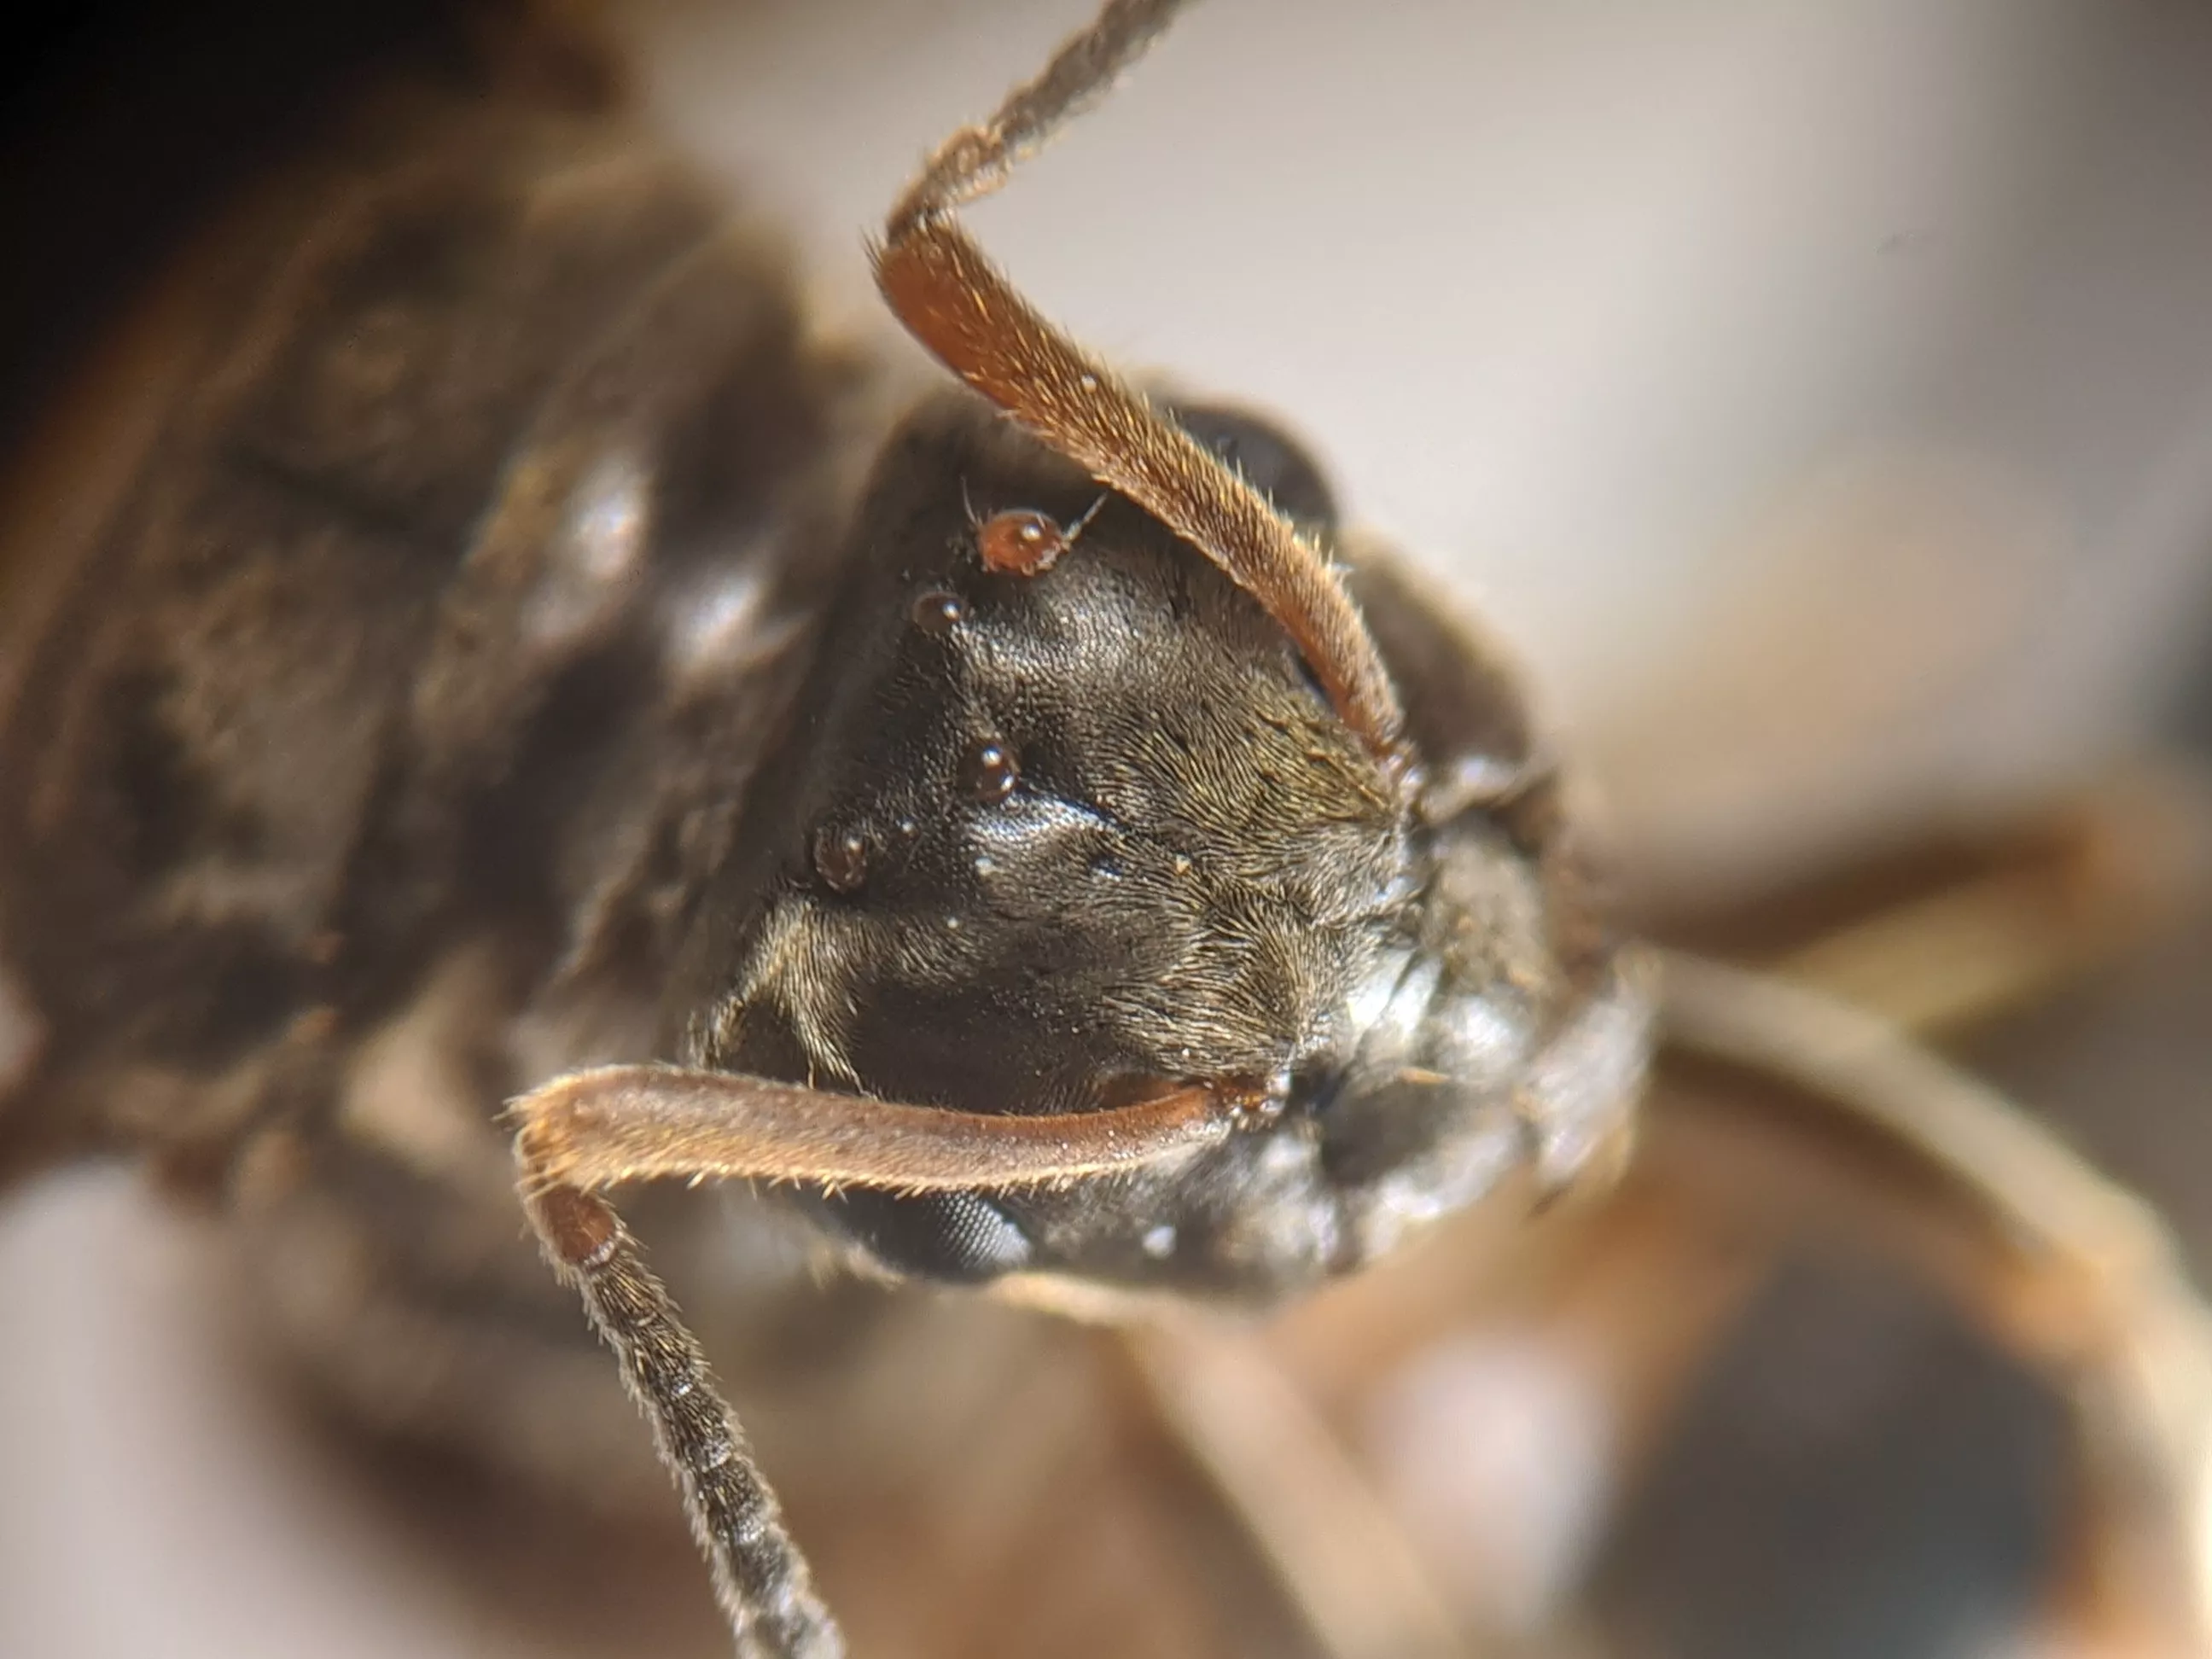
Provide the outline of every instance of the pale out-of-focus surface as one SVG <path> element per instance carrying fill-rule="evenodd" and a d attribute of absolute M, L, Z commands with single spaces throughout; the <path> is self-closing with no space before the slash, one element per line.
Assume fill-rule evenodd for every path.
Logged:
<path fill-rule="evenodd" d="M 1624 5 L 1214 0 L 1113 101 L 975 216 L 984 242 L 1048 309 L 1114 357 L 1277 412 L 1311 439 L 1354 511 L 1416 546 L 1524 653 L 1611 787 L 1624 846 L 1647 882 L 1717 888 L 1954 805 L 2029 793 L 2127 745 L 2200 638 L 2212 557 L 2212 22 L 2191 6 L 2060 0 Z M 401 1517 L 336 1477 L 220 1316 L 205 1240 L 155 1217 L 121 1177 L 55 1185 L 10 1211 L 0 1234 L 0 1655 L 561 1655 L 639 1650 L 605 1622 L 500 1626 Z M 646 87 L 672 130 L 796 234 L 841 317 L 872 326 L 860 240 L 921 150 L 1035 65 L 1085 1 L 771 0 L 731 8 L 664 0 L 636 16 Z M 680 1545 L 668 1559 L 672 1597 L 696 1589 Z M 635 1579 L 642 1568 L 579 1559 L 574 1574 Z M 1436 1526 L 1473 1526 L 1437 1497 Z"/>

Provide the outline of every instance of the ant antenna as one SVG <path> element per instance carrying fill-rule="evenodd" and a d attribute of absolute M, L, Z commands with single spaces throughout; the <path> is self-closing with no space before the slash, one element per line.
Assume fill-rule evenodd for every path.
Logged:
<path fill-rule="evenodd" d="M 907 330 L 959 377 L 1096 478 L 1138 502 L 1214 562 L 1275 617 L 1305 656 L 1340 715 L 1394 775 L 1402 775 L 1401 705 L 1376 647 L 1330 564 L 1260 494 L 1114 372 L 1045 319 L 989 261 L 957 221 L 957 209 L 1001 188 L 1017 163 L 1113 83 L 1188 0 L 1109 0 L 1091 24 L 1069 39 L 1037 77 L 1014 90 L 985 125 L 958 131 L 940 146 L 892 208 L 873 258 L 879 290 Z"/>

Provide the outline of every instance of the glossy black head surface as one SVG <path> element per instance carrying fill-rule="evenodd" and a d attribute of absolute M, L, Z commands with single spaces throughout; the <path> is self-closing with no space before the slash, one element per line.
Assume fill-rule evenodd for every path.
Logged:
<path fill-rule="evenodd" d="M 1523 1054 L 1547 997 L 1544 900 L 1525 857 L 1486 824 L 1458 823 L 1439 841 L 1330 708 L 1279 626 L 1198 552 L 961 393 L 928 403 L 890 441 L 860 513 L 848 581 L 781 750 L 765 767 L 683 988 L 690 1062 L 987 1114 L 1083 1112 L 1188 1079 L 1259 1084 L 1288 1103 L 1276 1125 L 1167 1168 L 1061 1190 L 915 1200 L 856 1194 L 821 1202 L 876 1257 L 901 1270 L 962 1278 L 1028 1269 L 1228 1288 L 1290 1284 L 1369 1253 L 1346 1183 L 1371 1194 L 1466 1130 L 1465 1111 L 1480 1107 L 1484 1168 L 1510 1156 L 1516 1135 L 1498 1085 Z M 1327 491 L 1293 447 L 1238 418 L 1193 413 L 1189 423 L 1324 536 Z M 1013 511 L 1084 528 L 1054 568 L 1032 576 L 993 571 L 980 555 L 981 526 Z M 1508 979 L 1513 1006 L 1482 1010 L 1474 1056 L 1432 1006 L 1494 993 Z M 1439 1096 L 1437 1083 L 1474 1066 L 1480 1097 Z"/>

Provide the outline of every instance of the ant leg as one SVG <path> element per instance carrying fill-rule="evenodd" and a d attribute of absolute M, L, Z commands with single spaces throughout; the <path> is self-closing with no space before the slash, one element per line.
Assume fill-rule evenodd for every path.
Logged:
<path fill-rule="evenodd" d="M 1234 1511 L 1328 1659 L 1474 1659 L 1467 1633 L 1401 1524 L 1336 1433 L 1271 1353 L 1261 1337 L 1196 1310 L 1175 1309 L 1121 1330 L 1158 1418 Z"/>
<path fill-rule="evenodd" d="M 959 226 L 955 210 L 1003 185 L 1015 163 L 1107 86 L 1161 31 L 1182 0 L 1109 0 L 1093 23 L 1068 40 L 1037 78 L 1014 91 L 987 125 L 958 131 L 940 148 L 892 209 L 874 259 L 879 290 L 906 329 L 949 368 L 1055 449 L 1150 511 L 1261 602 L 1298 645 L 1340 714 L 1380 761 L 1398 770 L 1402 710 L 1380 654 L 1334 568 L 1256 490 L 1105 365 L 1055 328 L 1012 288 Z"/>
<path fill-rule="evenodd" d="M 1954 1067 L 1881 1016 L 1775 977 L 1669 951 L 1662 956 L 1662 1033 L 1678 1049 L 1786 1085 L 1826 1115 L 1947 1189 L 1946 1200 L 1972 1212 L 2021 1273 L 2014 1290 L 1982 1314 L 2008 1328 L 2022 1357 L 2064 1389 L 2079 1414 L 2087 1480 L 2129 1516 L 2119 1539 L 2094 1547 L 2109 1572 L 2154 1528 L 2166 1528 L 2177 1559 L 2202 1559 L 2206 1534 L 2202 1497 L 2212 1437 L 2212 1316 L 2187 1278 L 2176 1240 L 2145 1201 L 2106 1178 L 2002 1094 Z"/>
<path fill-rule="evenodd" d="M 1887 1019 L 1836 998 L 1774 977 L 1674 951 L 1661 952 L 1661 1030 L 1666 1041 L 1684 1050 L 1787 1081 L 1954 1186 L 2004 1234 L 2057 1262 L 2076 1264 L 2093 1285 L 2124 1271 L 2157 1279 L 2171 1273 L 2176 1249 L 2153 1212 L 2140 1200 L 2105 1180 L 1994 1089 L 1960 1071 Z"/>

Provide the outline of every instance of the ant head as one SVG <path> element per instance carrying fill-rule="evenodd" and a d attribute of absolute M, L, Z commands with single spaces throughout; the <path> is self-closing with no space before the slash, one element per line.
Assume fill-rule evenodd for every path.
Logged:
<path fill-rule="evenodd" d="M 1354 1003 L 1411 896 L 1410 819 L 1390 775 L 1345 722 L 1276 619 L 1155 516 L 1000 418 L 970 395 L 951 392 L 924 404 L 885 446 L 854 529 L 842 589 L 785 740 L 753 784 L 720 909 L 703 930 L 710 960 L 683 987 L 690 1064 L 981 1113 L 1083 1114 L 1187 1080 L 1243 1080 L 1266 1092 L 1346 1041 Z M 958 1268 L 944 1238 L 976 1236 L 966 1201 L 884 1212 L 929 1231 L 920 1245 L 878 1252 L 939 1275 Z M 1074 546 L 1046 573 L 1004 547 L 1024 526 Z"/>

